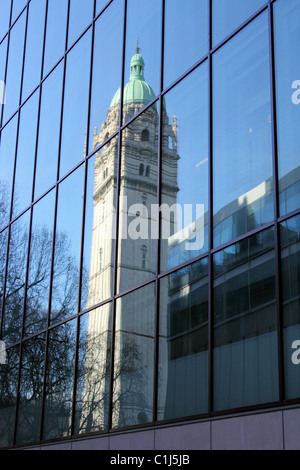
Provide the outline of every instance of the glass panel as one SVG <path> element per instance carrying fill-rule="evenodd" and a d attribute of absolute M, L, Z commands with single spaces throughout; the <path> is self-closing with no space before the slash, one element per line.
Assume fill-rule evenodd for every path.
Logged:
<path fill-rule="evenodd" d="M 123 122 L 129 119 L 147 104 L 153 100 L 160 90 L 160 80 L 161 46 L 160 42 L 161 36 L 161 7 L 162 3 L 160 0 L 156 0 L 141 2 L 138 0 L 128 0 L 127 5 L 126 51 L 125 56 L 125 86 L 123 96 L 124 109 L 123 110 Z M 115 101 L 121 97 L 119 91 L 114 98 Z M 133 102 L 137 105 L 135 107 L 131 106 Z"/>
<path fill-rule="evenodd" d="M 14 343 L 20 339 L 22 328 L 25 288 L 28 245 L 29 226 L 30 212 L 28 211 L 11 225 L 11 230 L 9 246 L 9 256 L 6 283 L 6 287 L 4 303 L 3 337 L 7 343 Z"/>
<path fill-rule="evenodd" d="M 96 0 L 96 15 L 98 15 L 103 9 L 110 1 L 111 0 Z"/>
<path fill-rule="evenodd" d="M 11 0 L 2 0 L 0 6 L 0 15 L 1 19 L 0 28 L 0 41 L 7 32 L 7 31 L 9 27 L 10 14 L 11 6 Z"/>
<path fill-rule="evenodd" d="M 13 218 L 29 205 L 32 199 L 32 193 L 34 166 L 36 143 L 37 117 L 38 111 L 39 94 L 37 90 L 33 95 L 22 107 L 20 111 L 20 117 L 18 142 L 14 191 L 13 208 Z"/>
<path fill-rule="evenodd" d="M 208 92 L 208 68 L 205 62 L 168 93 L 165 96 L 165 101 L 163 121 L 161 203 L 160 211 L 161 223 L 161 271 L 174 267 L 208 250 L 208 235 L 207 231 L 208 215 Z"/>
<path fill-rule="evenodd" d="M 224 39 L 266 3 L 266 0 L 212 0 L 212 31 L 213 47 L 215 46 Z"/>
<path fill-rule="evenodd" d="M 208 260 L 204 259 L 173 273 L 161 280 L 160 285 L 160 328 L 159 351 L 158 401 L 158 419 L 168 419 L 192 415 L 207 412 L 208 408 Z"/>
<path fill-rule="evenodd" d="M 27 4 L 27 0 L 13 0 L 12 16 L 11 20 L 11 24 L 13 24 L 13 23 L 22 10 L 26 5 Z"/>
<path fill-rule="evenodd" d="M 56 328 L 50 329 L 49 336 L 47 370 L 45 389 L 44 419 L 43 426 L 43 439 L 57 438 L 70 435 L 71 429 L 72 396 L 76 331 L 76 320 L 72 320 Z"/>
<path fill-rule="evenodd" d="M 208 26 L 209 22 L 208 13 L 208 0 L 191 0 L 183 2 L 180 0 L 167 0 L 165 8 L 165 40 L 164 45 L 165 49 L 164 54 L 164 88 L 181 75 L 206 54 L 208 50 Z"/>
<path fill-rule="evenodd" d="M 49 72 L 63 55 L 65 50 L 68 4 L 68 0 L 48 0 L 47 20 L 46 31 L 46 38 L 44 60 L 44 77 Z"/>
<path fill-rule="evenodd" d="M 0 232 L 0 310 L 2 313 L 2 304 L 4 296 L 4 283 L 5 275 L 6 259 L 7 251 L 8 233 L 8 229 L 7 229 L 2 232 Z M 0 200 L 0 217 L 1 215 L 1 211 L 2 203 L 1 199 Z M 2 196 L 0 192 L 0 199 Z"/>
<path fill-rule="evenodd" d="M 213 58 L 213 120 L 214 172 L 213 176 L 214 226 L 214 246 L 225 243 L 273 219 L 272 162 L 270 113 L 270 96 L 267 17 L 264 13 L 218 51 Z"/>
<path fill-rule="evenodd" d="M 82 167 L 80 167 L 60 184 L 58 190 L 58 202 L 55 241 L 54 266 L 52 290 L 51 317 L 51 321 L 55 323 L 77 312 L 79 273 L 79 264 L 81 240 L 82 222 L 82 206 L 83 184 L 84 172 Z"/>
<path fill-rule="evenodd" d="M 102 143 L 102 141 L 117 130 L 119 123 L 119 108 L 120 104 L 119 100 L 113 100 L 114 95 L 121 83 L 123 32 L 123 21 L 124 9 L 123 2 L 114 2 L 110 6 L 95 23 L 94 51 L 93 54 L 94 59 L 93 63 L 90 125 L 89 152 L 93 150 L 97 144 Z M 105 132 L 102 128 L 102 123 L 105 127 L 105 120 L 108 126 Z"/>
<path fill-rule="evenodd" d="M 7 36 L 0 45 L 0 106 L 1 104 L 0 111 L 0 116 L 1 118 L 3 105 L 6 103 L 5 82 L 5 74 L 7 50 Z"/>
<path fill-rule="evenodd" d="M 42 84 L 42 91 L 39 128 L 36 169 L 35 188 L 35 198 L 45 192 L 49 187 L 55 183 L 57 176 L 58 154 L 60 126 L 61 106 L 63 71 L 63 63 L 60 63 Z"/>
<path fill-rule="evenodd" d="M 93 17 L 94 4 L 94 0 L 72 0 L 70 3 L 69 21 L 68 38 L 68 46 L 69 48 L 91 22 Z"/>
<path fill-rule="evenodd" d="M 123 131 L 122 140 L 121 178 L 120 201 L 119 228 L 118 269 L 118 292 L 122 292 L 151 278 L 156 274 L 157 243 L 156 228 L 152 226 L 156 224 L 157 214 L 158 142 L 158 130 L 159 122 L 156 104 L 149 108 L 136 119 Z"/>
<path fill-rule="evenodd" d="M 276 93 L 278 152 L 278 162 L 280 201 L 280 216 L 300 208 L 300 154 L 299 150 L 300 146 L 299 122 L 300 112 L 300 70 L 299 51 L 295 44 L 298 44 L 300 40 L 300 0 L 292 0 L 288 2 L 278 1 L 274 3 L 274 14 L 276 82 Z"/>
<path fill-rule="evenodd" d="M 235 408 L 270 402 L 278 400 L 278 392 L 277 317 L 276 306 L 275 277 L 274 237 L 273 228 L 255 235 L 223 250 L 214 255 L 214 275 L 213 284 L 214 306 L 213 324 L 214 346 L 214 410 Z"/>
<path fill-rule="evenodd" d="M 5 105 L 3 108 L 3 119 L 2 123 L 4 124 L 7 120 L 17 109 L 19 105 L 21 80 L 22 70 L 24 42 L 25 28 L 26 14 L 24 12 L 10 31 L 9 52 L 6 81 L 6 98 Z"/>
<path fill-rule="evenodd" d="M 46 0 L 31 0 L 29 4 L 29 13 L 27 30 L 26 45 L 25 59 L 22 92 L 22 99 L 24 100 L 35 87 L 39 84 L 41 76 L 41 69 L 44 35 L 44 23 L 46 4 Z"/>
<path fill-rule="evenodd" d="M 15 159 L 16 143 L 17 120 L 18 116 L 16 115 L 6 126 L 1 132 L 0 153 L 0 175 L 1 207 L 1 220 L 0 218 L 1 228 L 9 222 L 10 214 L 11 198 L 14 164 Z"/>
<path fill-rule="evenodd" d="M 111 344 L 111 304 L 109 303 L 80 317 L 79 355 L 78 360 L 77 382 L 76 405 L 75 428 L 75 434 L 105 430 L 108 426 L 109 396 L 110 376 Z"/>
<path fill-rule="evenodd" d="M 26 296 L 26 313 L 24 329 L 26 337 L 27 336 L 45 328 L 47 324 L 50 286 L 51 263 L 52 255 L 52 246 L 54 215 L 55 191 L 52 191 L 46 196 L 33 206 L 33 210 L 31 234 L 29 263 L 28 278 L 28 282 Z"/>
<path fill-rule="evenodd" d="M 114 350 L 113 410 L 112 423 L 113 428 L 152 422 L 153 416 L 153 385 L 154 363 L 155 317 L 155 284 L 152 283 L 125 296 L 117 299 L 116 308 L 116 336 Z"/>
<path fill-rule="evenodd" d="M 90 72 L 91 36 L 91 28 L 71 50 L 67 55 L 66 76 L 64 98 L 63 123 L 62 130 L 61 155 L 60 166 L 60 176 L 63 176 L 67 171 L 72 169 L 84 156 L 85 144 L 85 137 L 88 115 L 89 82 Z"/>
<path fill-rule="evenodd" d="M 300 336 L 300 215 L 296 217 L 288 220 L 281 224 L 281 251 L 282 281 L 283 319 L 284 356 L 285 372 L 285 390 L 287 399 L 295 398 L 299 398 L 300 394 L 300 385 L 299 366 L 300 360 L 299 356 Z"/>
<path fill-rule="evenodd" d="M 113 292 L 114 257 L 116 232 L 116 184 L 118 153 L 118 139 L 114 138 L 88 161 L 87 166 L 88 173 L 87 184 L 83 262 L 82 297 L 82 309 L 88 308 L 112 296 Z"/>
<path fill-rule="evenodd" d="M 0 364 L 0 446 L 3 447 L 13 445 L 17 395 L 19 364 L 19 346 L 6 350 Z"/>
<path fill-rule="evenodd" d="M 30 340 L 24 343 L 23 347 L 22 362 L 20 385 L 16 442 L 18 444 L 38 441 L 40 437 L 40 425 L 42 404 L 44 371 L 45 343 L 45 335 L 41 335 Z"/>

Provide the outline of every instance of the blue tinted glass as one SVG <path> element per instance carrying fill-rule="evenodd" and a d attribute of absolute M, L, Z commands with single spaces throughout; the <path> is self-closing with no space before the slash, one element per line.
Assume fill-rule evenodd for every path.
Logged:
<path fill-rule="evenodd" d="M 69 48 L 91 22 L 93 17 L 94 0 L 72 0 L 70 3 L 69 21 L 68 38 L 68 46 Z"/>
<path fill-rule="evenodd" d="M 17 122 L 18 116 L 16 115 L 2 130 L 1 134 L 0 149 L 0 175 L 1 197 L 4 202 L 0 220 L 1 228 L 8 223 L 10 215 L 11 196 L 13 177 L 14 161 L 15 161 Z"/>
<path fill-rule="evenodd" d="M 27 30 L 25 59 L 22 90 L 22 99 L 24 100 L 33 90 L 39 83 L 41 76 L 42 54 L 43 50 L 45 14 L 46 4 L 46 0 L 31 0 L 29 7 L 29 12 Z"/>
<path fill-rule="evenodd" d="M 87 32 L 75 45 L 68 54 L 66 60 L 66 72 L 63 109 L 62 138 L 61 143 L 60 170 L 60 176 L 62 176 L 84 157 L 85 143 L 88 114 L 89 82 L 90 74 L 91 38 L 91 28 Z"/>
<path fill-rule="evenodd" d="M 214 246 L 222 244 L 273 219 L 272 168 L 270 89 L 268 30 L 267 15 L 264 13 L 216 52 L 213 58 L 213 183 Z"/>
<path fill-rule="evenodd" d="M 206 54 L 208 50 L 208 0 L 191 0 L 182 2 L 181 0 L 167 0 L 166 4 L 165 21 L 164 81 L 164 88 L 181 75 Z"/>
<path fill-rule="evenodd" d="M 212 38 L 213 46 L 215 46 L 238 27 L 266 3 L 266 0 L 212 0 Z"/>
<path fill-rule="evenodd" d="M 9 23 L 11 6 L 11 0 L 2 0 L 0 3 L 0 16 L 1 20 L 0 25 L 0 41 L 6 33 L 9 27 Z"/>
<path fill-rule="evenodd" d="M 13 210 L 13 218 L 31 203 L 35 155 L 37 122 L 39 94 L 37 90 L 33 95 L 22 107 L 20 111 L 20 116 L 18 142 L 15 176 Z"/>
<path fill-rule="evenodd" d="M 275 36 L 276 91 L 277 126 L 278 148 L 278 164 L 280 199 L 280 216 L 300 208 L 300 135 L 299 130 L 300 108 L 300 59 L 299 48 L 295 46 L 300 40 L 300 0 L 290 0 L 289 2 L 283 1 L 279 1 L 274 4 Z"/>
<path fill-rule="evenodd" d="M 53 71 L 42 84 L 42 91 L 40 113 L 39 128 L 35 185 L 35 198 L 39 196 L 47 190 L 56 181 L 57 175 L 59 140 L 62 94 L 63 74 L 63 63 L 61 62 Z"/>
<path fill-rule="evenodd" d="M 68 3 L 68 0 L 49 0 L 48 3 L 45 47 L 44 66 L 44 76 L 49 72 L 63 55 L 65 50 Z"/>
<path fill-rule="evenodd" d="M 11 30 L 10 34 L 9 51 L 6 81 L 6 99 L 3 111 L 3 125 L 11 115 L 15 112 L 19 105 L 20 91 L 23 59 L 24 41 L 26 14 L 24 11 L 23 13 Z"/>
<path fill-rule="evenodd" d="M 21 12 L 26 5 L 27 4 L 27 0 L 14 0 L 12 1 L 13 5 L 12 12 L 11 25 L 15 21 L 17 17 Z"/>

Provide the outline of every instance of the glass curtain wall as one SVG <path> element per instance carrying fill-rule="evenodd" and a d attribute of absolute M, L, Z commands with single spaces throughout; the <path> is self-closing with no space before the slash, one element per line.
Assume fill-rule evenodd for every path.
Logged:
<path fill-rule="evenodd" d="M 300 203 L 299 153 L 300 73 L 299 58 L 300 0 L 142 0 L 2 0 L 0 4 L 0 447 L 5 448 L 61 438 L 192 418 L 200 418 L 300 402 L 299 231 Z"/>

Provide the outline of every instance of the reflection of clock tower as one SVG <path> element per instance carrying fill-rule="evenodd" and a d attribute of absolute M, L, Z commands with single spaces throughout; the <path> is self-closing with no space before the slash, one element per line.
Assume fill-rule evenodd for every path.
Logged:
<path fill-rule="evenodd" d="M 157 241 L 151 230 L 151 207 L 157 203 L 159 118 L 156 103 L 145 111 L 125 128 L 122 134 L 121 167 L 120 172 L 120 206 L 118 260 L 118 292 L 124 291 L 147 280 L 156 275 L 156 259 Z M 114 138 L 96 154 L 94 180 L 94 207 L 87 308 L 111 296 L 114 266 L 115 220 L 117 181 L 118 141 Z M 137 47 L 130 64 L 130 77 L 124 89 L 123 98 L 123 123 L 134 116 L 155 98 L 153 90 L 144 80 L 144 61 Z M 161 187 L 165 203 L 171 207 L 176 202 L 177 190 L 177 130 L 176 119 L 170 125 L 164 105 L 163 110 L 163 138 L 162 142 L 164 159 Z M 142 319 L 138 322 L 130 320 L 131 310 L 124 312 L 124 306 L 115 330 L 122 330 L 123 341 L 126 334 L 126 327 L 122 323 L 122 318 L 126 318 L 126 324 L 134 324 L 134 330 L 129 332 L 135 339 L 135 346 L 140 352 L 140 357 L 147 362 L 148 341 L 153 343 L 154 338 L 146 338 L 143 332 L 143 321 L 142 312 L 147 309 L 150 300 L 141 298 L 137 300 Z M 104 142 L 119 128 L 120 88 L 114 96 L 107 114 L 106 121 L 102 124 L 100 132 L 94 131 L 93 150 Z M 152 386 L 144 382 L 142 392 L 143 398 L 138 410 L 136 404 L 131 404 L 126 400 L 126 410 L 122 410 L 126 424 L 130 424 L 132 416 L 133 424 L 138 422 L 136 416 L 147 416 L 151 421 L 152 397 Z M 90 335 L 97 331 L 99 335 L 109 331 L 108 317 L 90 313 L 88 331 Z M 140 220 L 141 237 L 137 237 L 138 229 L 134 234 L 130 234 L 130 221 Z M 121 389 L 126 392 L 126 378 L 121 375 L 114 385 L 115 390 Z M 162 264 L 166 264 L 168 239 L 162 241 Z M 116 343 L 115 355 L 121 354 L 122 345 Z M 103 347 L 101 355 L 105 364 L 107 347 Z M 113 425 L 122 425 L 121 419 L 115 417 Z M 173 233 L 172 225 L 169 234 Z M 167 306 L 167 298 L 163 304 Z M 103 338 L 109 338 L 106 333 Z M 167 296 L 167 292 L 161 294 Z"/>

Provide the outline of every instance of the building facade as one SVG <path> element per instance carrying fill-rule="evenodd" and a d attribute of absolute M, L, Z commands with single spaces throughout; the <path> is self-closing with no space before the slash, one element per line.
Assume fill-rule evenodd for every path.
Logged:
<path fill-rule="evenodd" d="M 0 55 L 1 110 L 0 135 L 0 301 L 1 312 L 0 361 L 0 448 L 89 449 L 300 449 L 300 170 L 299 164 L 300 62 L 297 47 L 300 37 L 300 0 L 143 0 L 6 0 L 1 2 Z"/>

